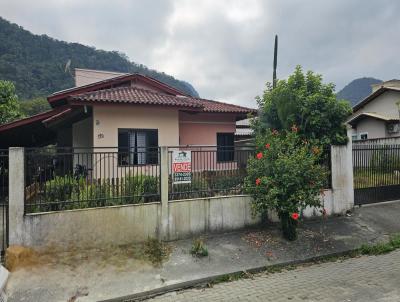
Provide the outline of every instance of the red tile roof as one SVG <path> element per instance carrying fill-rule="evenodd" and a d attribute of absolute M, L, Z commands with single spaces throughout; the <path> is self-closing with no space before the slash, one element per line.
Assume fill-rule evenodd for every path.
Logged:
<path fill-rule="evenodd" d="M 177 96 L 165 94 L 149 90 L 135 87 L 119 87 L 115 88 L 95 91 L 69 96 L 69 100 L 77 103 L 81 102 L 106 103 L 123 103 L 132 104 L 155 105 L 169 106 L 189 108 L 205 112 L 244 113 L 255 113 L 257 110 L 239 106 L 220 102 L 180 95 Z"/>
<path fill-rule="evenodd" d="M 112 87 L 112 85 L 117 85 L 126 81 L 140 81 L 146 84 L 160 89 L 168 94 L 177 95 L 188 95 L 173 87 L 159 81 L 153 78 L 136 73 L 133 74 L 125 74 L 112 78 L 107 79 L 92 83 L 82 86 L 74 87 L 53 93 L 47 98 L 50 105 L 55 106 L 58 101 L 62 100 L 66 97 L 73 95 L 92 91 L 102 89 L 107 89 Z"/>

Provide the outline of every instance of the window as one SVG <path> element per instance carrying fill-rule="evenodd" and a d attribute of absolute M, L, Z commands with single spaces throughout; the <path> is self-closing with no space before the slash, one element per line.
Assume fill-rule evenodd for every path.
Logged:
<path fill-rule="evenodd" d="M 118 161 L 119 165 L 133 165 L 158 164 L 158 130 L 148 129 L 118 129 Z"/>
<path fill-rule="evenodd" d="M 233 161 L 234 159 L 234 133 L 217 133 L 217 162 L 226 162 Z"/>
<path fill-rule="evenodd" d="M 353 134 L 352 137 L 352 141 L 356 141 L 358 139 L 358 135 L 357 134 Z"/>
<path fill-rule="evenodd" d="M 367 140 L 368 138 L 368 133 L 360 133 L 360 140 Z"/>

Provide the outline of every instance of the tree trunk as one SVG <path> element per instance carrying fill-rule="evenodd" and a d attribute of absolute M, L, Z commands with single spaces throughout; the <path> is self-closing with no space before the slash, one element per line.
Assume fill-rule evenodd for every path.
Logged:
<path fill-rule="evenodd" d="M 288 212 L 282 212 L 278 214 L 280 215 L 279 216 L 281 223 L 282 230 L 284 238 L 290 241 L 293 241 L 297 239 L 297 226 L 298 222 L 292 218 Z"/>

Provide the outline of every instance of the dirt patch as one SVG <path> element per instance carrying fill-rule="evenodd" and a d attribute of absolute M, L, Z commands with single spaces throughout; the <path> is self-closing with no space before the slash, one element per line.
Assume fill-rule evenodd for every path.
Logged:
<path fill-rule="evenodd" d="M 66 251 L 58 251 L 50 247 L 39 251 L 24 248 L 18 249 L 7 257 L 7 261 L 10 267 L 14 270 L 21 268 L 33 268 L 43 266 L 53 267 L 56 266 L 63 266 L 72 271 L 76 270 L 83 263 L 89 263 L 94 266 L 99 268 L 112 267 L 117 270 L 122 271 L 136 269 L 143 269 L 161 265 L 163 261 L 168 260 L 169 256 L 173 249 L 171 245 L 163 243 L 156 247 L 162 248 L 160 252 L 149 249 L 148 243 L 138 243 L 136 244 L 113 246 L 104 246 L 103 248 L 85 249 L 71 248 Z M 161 259 L 154 259 L 154 254 L 162 253 Z"/>

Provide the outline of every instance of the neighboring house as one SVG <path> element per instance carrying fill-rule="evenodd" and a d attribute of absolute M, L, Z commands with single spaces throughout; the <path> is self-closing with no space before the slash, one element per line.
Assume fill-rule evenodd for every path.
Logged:
<path fill-rule="evenodd" d="M 256 113 L 255 109 L 204 99 L 190 97 L 172 87 L 151 78 L 137 74 L 123 74 L 93 70 L 76 69 L 75 74 L 76 87 L 54 93 L 47 98 L 53 110 L 0 126 L 0 149 L 12 146 L 35 147 L 53 144 L 59 147 L 90 148 L 97 150 L 104 147 L 125 148 L 138 152 L 157 146 L 208 145 L 222 147 L 233 146 L 237 121 L 246 118 L 249 113 Z M 136 156 L 127 158 L 118 157 L 119 165 L 134 165 L 153 164 L 155 160 L 152 156 Z M 231 156 L 220 156 L 219 161 L 232 161 Z"/>
<path fill-rule="evenodd" d="M 352 115 L 347 122 L 352 128 L 352 136 L 353 140 L 360 140 L 380 138 L 396 137 L 400 135 L 399 120 L 399 107 L 398 103 L 400 102 L 400 80 L 392 80 L 383 83 L 372 85 L 372 94 L 354 106 Z"/>
<path fill-rule="evenodd" d="M 254 144 L 253 129 L 252 129 L 250 124 L 251 120 L 251 118 L 247 118 L 247 119 L 237 121 L 236 123 L 235 142 L 236 145 L 239 145 Z"/>

